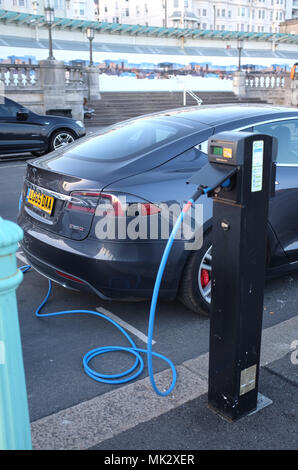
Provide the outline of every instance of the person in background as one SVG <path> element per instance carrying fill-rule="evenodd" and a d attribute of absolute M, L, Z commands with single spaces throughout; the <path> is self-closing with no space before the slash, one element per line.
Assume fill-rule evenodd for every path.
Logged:
<path fill-rule="evenodd" d="M 93 114 L 94 114 L 94 109 L 88 107 L 87 100 L 88 99 L 84 98 L 83 102 L 84 118 L 89 119 L 91 119 Z"/>

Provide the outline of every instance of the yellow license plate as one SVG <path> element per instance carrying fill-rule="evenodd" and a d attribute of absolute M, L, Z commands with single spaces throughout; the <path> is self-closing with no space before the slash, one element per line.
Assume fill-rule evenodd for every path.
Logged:
<path fill-rule="evenodd" d="M 28 203 L 51 215 L 53 210 L 54 201 L 54 197 L 49 196 L 42 193 L 38 191 L 36 191 L 32 189 L 28 189 L 26 200 Z"/>

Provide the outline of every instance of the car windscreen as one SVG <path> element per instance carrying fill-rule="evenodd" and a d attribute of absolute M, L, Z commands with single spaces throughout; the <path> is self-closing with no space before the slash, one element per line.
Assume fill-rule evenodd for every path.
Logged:
<path fill-rule="evenodd" d="M 64 153 L 65 157 L 93 161 L 107 162 L 111 161 L 132 160 L 136 156 L 143 155 L 166 144 L 193 133 L 198 129 L 198 124 L 192 123 L 179 123 L 169 119 L 153 119 L 143 118 L 122 125 L 109 128 L 105 130 L 100 134 L 83 141 L 72 147 Z"/>

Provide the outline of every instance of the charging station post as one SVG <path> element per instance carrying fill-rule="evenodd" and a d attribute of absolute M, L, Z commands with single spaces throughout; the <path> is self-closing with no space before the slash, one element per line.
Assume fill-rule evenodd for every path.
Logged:
<path fill-rule="evenodd" d="M 212 192 L 213 203 L 212 256 L 212 289 L 209 362 L 209 383 L 208 398 L 209 406 L 230 420 L 235 420 L 257 408 L 259 371 L 262 325 L 265 275 L 267 251 L 267 231 L 269 200 L 275 193 L 275 162 L 277 150 L 276 139 L 270 136 L 239 132 L 225 132 L 209 138 L 208 155 L 209 163 L 237 169 L 230 179 L 230 186 Z"/>
<path fill-rule="evenodd" d="M 236 132 L 223 132 L 210 138 L 208 142 L 208 157 L 209 163 L 193 176 L 190 182 L 197 184 L 201 188 L 207 187 L 214 188 L 207 193 L 213 200 L 212 252 L 211 305 L 208 406 L 231 421 L 256 410 L 258 402 L 258 386 L 266 261 L 268 245 L 267 232 L 269 200 L 275 193 L 275 183 L 277 144 L 277 139 L 271 136 L 252 133 Z"/>

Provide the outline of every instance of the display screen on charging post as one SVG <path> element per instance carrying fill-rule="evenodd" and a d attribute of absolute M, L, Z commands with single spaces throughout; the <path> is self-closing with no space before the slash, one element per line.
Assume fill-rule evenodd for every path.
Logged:
<path fill-rule="evenodd" d="M 195 184 L 200 188 L 216 188 L 222 185 L 237 174 L 240 180 L 243 174 L 243 168 L 248 166 L 251 182 L 251 192 L 257 193 L 262 191 L 263 187 L 263 167 L 265 160 L 265 143 L 272 154 L 272 160 L 275 162 L 277 149 L 277 139 L 259 134 L 234 131 L 229 131 L 216 134 L 208 138 L 208 163 L 195 173 L 191 177 L 187 183 Z M 225 199 L 233 200 L 236 202 L 240 200 L 240 193 L 236 192 L 235 188 L 240 188 L 235 183 L 236 179 L 234 177 L 229 187 L 229 192 L 225 185 Z M 275 186 L 275 164 L 272 165 L 272 185 L 271 192 L 274 196 Z M 207 194 L 212 198 L 212 191 Z M 232 185 L 235 191 L 231 191 Z M 217 200 L 219 194 L 217 191 Z M 220 196 L 223 197 L 223 191 Z M 268 144 L 266 143 L 269 138 Z"/>
<path fill-rule="evenodd" d="M 223 149 L 222 147 L 212 146 L 211 147 L 211 151 L 213 155 L 222 156 L 223 156 Z"/>
<path fill-rule="evenodd" d="M 234 154 L 236 153 L 235 144 L 234 146 L 232 142 L 221 142 L 217 142 L 211 143 L 209 149 L 209 161 L 213 162 L 222 163 L 236 164 L 236 162 L 233 162 L 234 158 Z"/>
<path fill-rule="evenodd" d="M 223 157 L 224 159 L 229 158 L 227 159 L 232 159 L 233 157 L 233 151 L 231 147 L 213 146 L 211 146 L 211 150 L 212 154 L 216 156 Z"/>

